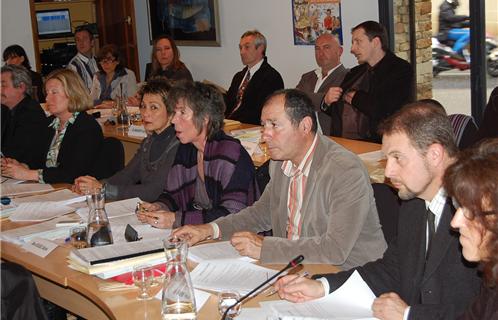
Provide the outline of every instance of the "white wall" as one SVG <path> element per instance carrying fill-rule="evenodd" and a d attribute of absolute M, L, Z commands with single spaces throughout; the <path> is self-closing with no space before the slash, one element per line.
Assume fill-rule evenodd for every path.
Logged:
<path fill-rule="evenodd" d="M 36 70 L 36 62 L 34 52 L 32 29 L 29 4 L 29 0 L 1 0 L 1 49 L 2 53 L 6 47 L 15 44 L 21 45 L 26 51 L 33 70 Z"/>
<path fill-rule="evenodd" d="M 221 47 L 194 47 L 184 46 L 180 47 L 181 57 L 192 73 L 195 80 L 208 79 L 228 89 L 234 73 L 242 69 L 238 48 L 240 36 L 247 30 L 256 28 L 264 34 L 268 42 L 267 54 L 269 63 L 279 71 L 283 78 L 286 87 L 295 87 L 303 73 L 316 67 L 313 46 L 294 46 L 292 34 L 292 12 L 290 0 L 219 0 L 220 29 Z M 344 35 L 344 48 L 343 63 L 349 67 L 356 64 L 356 60 L 349 52 L 351 39 L 349 30 L 357 24 L 365 20 L 378 20 L 378 6 L 377 1 L 368 0 L 342 0 L 342 16 Z M 146 0 L 135 0 L 135 8 L 141 77 L 143 79 L 146 64 L 150 59 L 151 47 L 148 40 L 149 36 Z"/>

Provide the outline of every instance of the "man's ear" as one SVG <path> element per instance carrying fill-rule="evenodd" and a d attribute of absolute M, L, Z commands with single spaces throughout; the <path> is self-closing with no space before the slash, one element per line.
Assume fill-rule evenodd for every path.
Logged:
<path fill-rule="evenodd" d="M 312 127 L 313 123 L 311 118 L 310 116 L 306 116 L 301 120 L 299 128 L 300 127 L 303 131 L 304 133 L 308 133 L 311 132 Z"/>
<path fill-rule="evenodd" d="M 432 145 L 428 147 L 427 151 L 426 156 L 429 162 L 435 166 L 439 166 L 444 160 L 445 149 L 444 148 L 441 144 L 437 143 L 433 143 Z"/>

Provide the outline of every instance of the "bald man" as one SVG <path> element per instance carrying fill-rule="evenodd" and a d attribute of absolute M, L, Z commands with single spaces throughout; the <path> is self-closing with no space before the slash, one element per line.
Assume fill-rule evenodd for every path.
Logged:
<path fill-rule="evenodd" d="M 315 111 L 318 112 L 318 121 L 323 133 L 326 135 L 331 135 L 331 127 L 332 121 L 330 115 L 320 112 L 320 104 L 329 87 L 339 87 L 348 71 L 342 64 L 340 60 L 343 50 L 336 37 L 328 33 L 319 36 L 316 41 L 315 48 L 315 58 L 318 66 L 319 67 L 302 75 L 301 79 L 296 88 L 306 93 L 311 98 Z"/>

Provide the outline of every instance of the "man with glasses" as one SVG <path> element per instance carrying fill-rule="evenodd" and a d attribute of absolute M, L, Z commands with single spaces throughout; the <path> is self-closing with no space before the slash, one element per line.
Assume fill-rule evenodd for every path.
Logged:
<path fill-rule="evenodd" d="M 84 27 L 78 27 L 75 32 L 75 37 L 76 47 L 78 52 L 70 61 L 66 67 L 76 72 L 81 78 L 88 89 L 90 91 L 94 74 L 98 71 L 98 67 L 92 51 L 94 46 L 94 37 L 92 33 L 88 28 L 83 26 Z"/>

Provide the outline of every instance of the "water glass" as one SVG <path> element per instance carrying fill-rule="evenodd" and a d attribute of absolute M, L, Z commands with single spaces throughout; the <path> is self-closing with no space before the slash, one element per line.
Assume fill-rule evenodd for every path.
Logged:
<path fill-rule="evenodd" d="M 154 275 L 153 268 L 149 265 L 145 264 L 143 265 L 134 266 L 132 274 L 134 283 L 140 290 L 138 297 L 137 295 L 137 300 L 149 300 L 153 298 L 148 293 L 154 279 Z"/>
<path fill-rule="evenodd" d="M 90 211 L 97 209 L 104 209 L 105 205 L 105 189 L 104 185 L 101 187 L 93 188 L 86 190 L 85 190 L 87 205 Z"/>
<path fill-rule="evenodd" d="M 218 310 L 220 315 L 224 315 L 227 309 L 239 301 L 240 297 L 239 293 L 235 291 L 225 290 L 218 293 Z M 239 315 L 241 311 L 241 304 L 237 304 L 236 306 L 231 308 L 228 313 L 226 319 L 232 319 Z"/>
<path fill-rule="evenodd" d="M 79 249 L 86 248 L 87 246 L 87 230 L 85 226 L 76 226 L 71 228 L 69 233 L 70 243 L 74 248 Z"/>
<path fill-rule="evenodd" d="M 187 259 L 188 250 L 188 246 L 187 242 L 182 239 L 175 237 L 171 237 L 163 240 L 164 249 L 167 263 L 169 262 L 173 262 L 186 263 Z"/>

